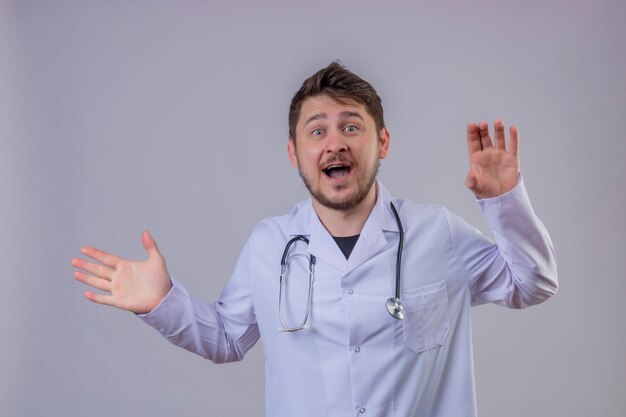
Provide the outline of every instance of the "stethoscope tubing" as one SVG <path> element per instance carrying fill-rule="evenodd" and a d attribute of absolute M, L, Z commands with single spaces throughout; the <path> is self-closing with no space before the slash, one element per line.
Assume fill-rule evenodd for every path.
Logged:
<path fill-rule="evenodd" d="M 287 270 L 287 258 L 290 247 L 297 241 L 302 241 L 309 245 L 309 239 L 302 235 L 297 235 L 288 241 L 283 252 L 281 259 L 281 269 L 279 281 L 279 317 L 282 327 L 281 331 L 294 332 L 304 329 L 311 311 L 313 284 L 316 259 L 314 255 L 309 254 L 309 283 L 306 312 L 304 318 L 299 326 L 293 327 L 287 325 L 284 319 L 282 310 L 283 302 L 283 288 Z M 395 291 L 395 298 L 388 299 L 386 305 L 388 311 L 394 319 L 402 320 L 404 317 L 404 308 L 400 300 L 401 282 L 401 269 L 402 255 L 404 240 L 404 233 L 402 223 L 393 202 L 390 205 L 399 229 L 399 239 L 397 253 L 396 268 Z"/>
<path fill-rule="evenodd" d="M 282 314 L 283 294 L 283 288 L 285 276 L 287 269 L 287 258 L 290 246 L 299 240 L 303 241 L 308 245 L 309 241 L 305 236 L 298 235 L 288 241 L 284 250 L 281 260 L 281 270 L 279 286 L 279 316 L 283 331 L 290 332 L 295 332 L 303 329 L 308 319 L 311 308 L 313 283 L 314 281 L 314 270 L 316 259 L 314 255 L 310 254 L 309 257 L 309 286 L 308 291 L 306 312 L 303 321 L 299 326 L 291 327 L 286 324 Z"/>
<path fill-rule="evenodd" d="M 395 299 L 400 300 L 401 283 L 401 264 L 403 247 L 404 237 L 404 233 L 401 221 L 398 213 L 393 203 L 391 201 L 390 205 L 398 226 L 399 230 L 399 238 L 397 254 L 396 271 Z"/>

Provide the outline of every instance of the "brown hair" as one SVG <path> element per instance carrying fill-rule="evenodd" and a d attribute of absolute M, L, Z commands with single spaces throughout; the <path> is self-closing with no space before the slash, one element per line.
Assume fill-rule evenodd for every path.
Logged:
<path fill-rule="evenodd" d="M 289 111 L 289 138 L 295 142 L 296 134 L 296 126 L 300 116 L 301 106 L 307 98 L 323 94 L 342 104 L 347 99 L 352 100 L 364 106 L 366 110 L 374 120 L 378 133 L 384 126 L 383 111 L 381 99 L 373 87 L 366 81 L 344 67 L 342 63 L 335 61 L 305 80 L 300 88 L 295 94 L 292 99 Z"/>

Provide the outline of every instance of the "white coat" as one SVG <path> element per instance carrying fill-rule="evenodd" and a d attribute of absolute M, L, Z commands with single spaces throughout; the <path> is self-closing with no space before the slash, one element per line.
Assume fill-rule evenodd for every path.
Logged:
<path fill-rule="evenodd" d="M 385 301 L 394 295 L 398 228 L 389 205 L 392 199 L 381 183 L 377 182 L 377 201 L 348 260 L 316 216 L 310 199 L 296 205 L 287 215 L 267 219 L 258 224 L 242 251 L 233 275 L 216 303 L 208 304 L 190 295 L 178 281 L 160 305 L 142 318 L 172 342 L 216 362 L 239 360 L 261 337 L 266 355 L 266 415 L 274 417 L 312 416 L 389 416 L 462 417 L 476 416 L 469 306 L 492 302 L 514 308 L 521 308 L 542 302 L 557 291 L 556 268 L 551 241 L 545 229 L 533 212 L 521 179 L 516 189 L 496 198 L 479 200 L 479 204 L 495 236 L 497 245 L 459 218 L 440 206 L 414 204 L 407 200 L 393 199 L 402 220 L 405 236 L 402 266 L 401 299 L 407 312 L 403 321 L 393 319 L 385 308 Z M 286 242 L 296 234 L 310 238 L 310 245 L 298 242 L 289 253 L 306 255 L 294 257 L 290 264 L 286 287 L 285 318 L 289 325 L 298 325 L 305 313 L 308 284 L 308 253 L 317 258 L 309 329 L 293 333 L 281 332 L 278 308 L 280 261 Z"/>

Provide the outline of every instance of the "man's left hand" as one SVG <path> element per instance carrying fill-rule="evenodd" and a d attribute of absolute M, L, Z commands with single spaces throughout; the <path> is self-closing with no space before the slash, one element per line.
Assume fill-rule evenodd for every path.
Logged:
<path fill-rule="evenodd" d="M 470 123 L 467 128 L 467 138 L 470 168 L 464 184 L 480 199 L 495 197 L 512 190 L 517 184 L 519 175 L 518 140 L 518 129 L 512 125 L 509 130 L 509 141 L 507 150 L 505 137 L 504 124 L 502 120 L 495 120 L 494 125 L 495 134 L 493 143 L 489 133 L 489 126 L 487 122 L 482 122 L 478 124 Z"/>

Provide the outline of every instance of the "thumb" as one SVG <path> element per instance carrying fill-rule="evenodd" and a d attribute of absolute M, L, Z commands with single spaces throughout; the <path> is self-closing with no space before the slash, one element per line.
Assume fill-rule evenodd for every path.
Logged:
<path fill-rule="evenodd" d="M 465 182 L 466 187 L 470 190 L 476 195 L 480 194 L 481 190 L 479 188 L 478 180 L 476 176 L 473 172 L 469 172 L 466 177 Z"/>
<path fill-rule="evenodd" d="M 149 231 L 145 230 L 142 234 L 142 242 L 145 249 L 148 254 L 149 259 L 154 256 L 161 256 L 156 242 L 151 235 Z"/>

